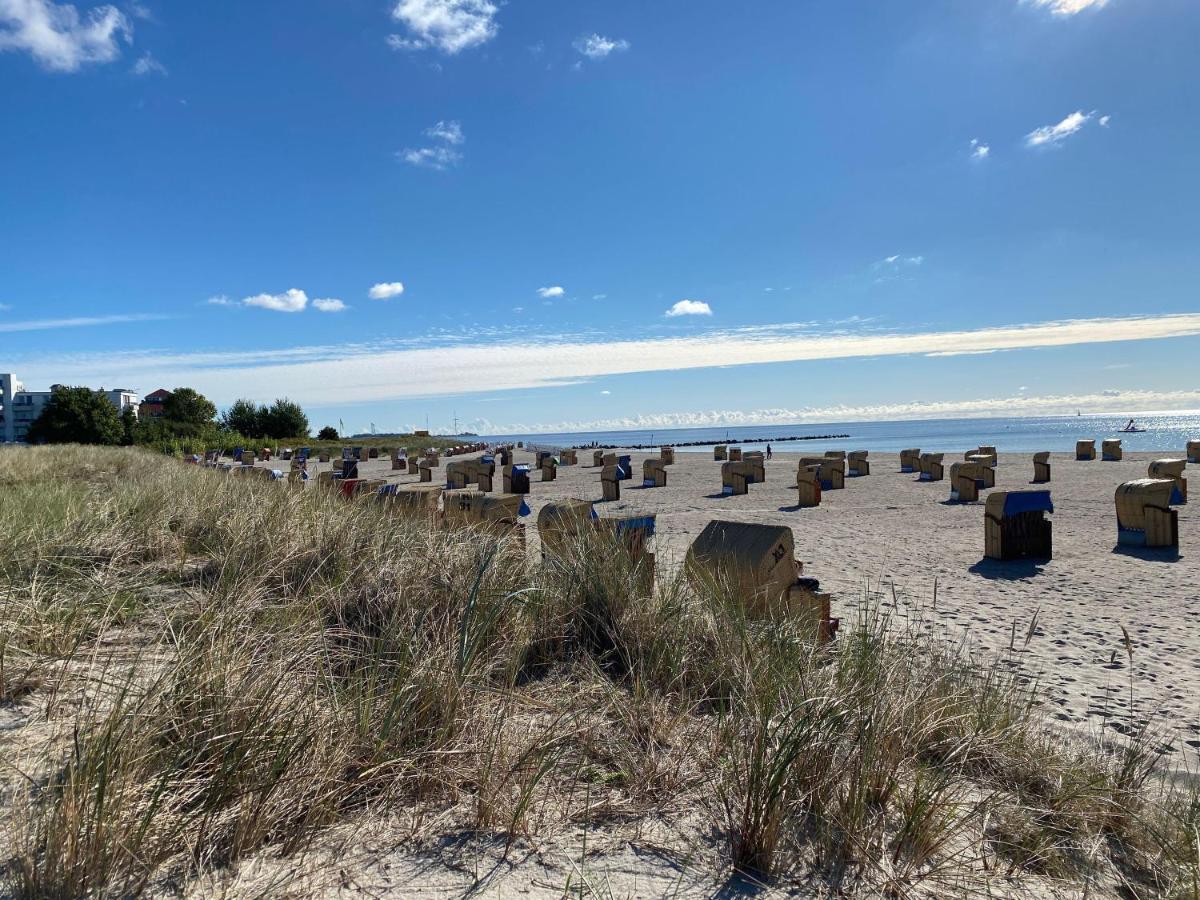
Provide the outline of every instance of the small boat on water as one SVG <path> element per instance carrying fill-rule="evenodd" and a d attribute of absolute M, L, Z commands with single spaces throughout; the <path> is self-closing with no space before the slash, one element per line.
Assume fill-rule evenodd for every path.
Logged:
<path fill-rule="evenodd" d="M 1124 428 L 1119 430 L 1119 433 L 1141 433 L 1147 430 L 1144 428 L 1138 427 L 1135 423 L 1134 419 L 1131 418 Z"/>

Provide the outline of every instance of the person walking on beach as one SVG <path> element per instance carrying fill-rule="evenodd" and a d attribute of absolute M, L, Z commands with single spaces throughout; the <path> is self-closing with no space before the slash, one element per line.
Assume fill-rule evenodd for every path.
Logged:
<path fill-rule="evenodd" d="M 768 443 L 766 447 L 766 459 L 772 459 L 772 449 L 770 444 Z"/>

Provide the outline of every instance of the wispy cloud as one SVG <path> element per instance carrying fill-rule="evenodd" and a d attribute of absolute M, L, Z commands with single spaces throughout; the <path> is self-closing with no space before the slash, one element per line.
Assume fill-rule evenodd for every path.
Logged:
<path fill-rule="evenodd" d="M 1104 7 L 1109 0 L 1024 0 L 1038 7 L 1048 9 L 1053 15 L 1061 17 L 1069 17 L 1090 9 L 1098 9 Z"/>
<path fill-rule="evenodd" d="M 39 355 L 22 364 L 22 370 L 54 380 L 104 383 L 122 381 L 189 383 L 221 402 L 233 399 L 251 377 L 265 395 L 287 395 L 310 405 L 343 402 L 349 391 L 360 402 L 551 387 L 612 375 L 801 361 L 1044 348 L 1200 335 L 1200 313 L 1188 314 L 1069 320 L 958 331 L 813 333 L 809 326 L 783 325 L 709 332 L 685 337 L 595 341 L 521 337 L 513 340 L 421 346 L 382 343 L 307 347 L 273 351 L 174 354 L 160 349 L 55 358 Z"/>
<path fill-rule="evenodd" d="M 290 313 L 300 313 L 308 306 L 308 297 L 303 290 L 293 288 L 278 294 L 261 294 L 247 297 L 242 300 L 243 305 L 261 308 L 277 312 Z"/>
<path fill-rule="evenodd" d="M 228 307 L 237 305 L 232 299 L 225 295 L 216 295 L 208 298 L 205 302 L 209 305 Z"/>
<path fill-rule="evenodd" d="M 414 166 L 444 170 L 460 162 L 463 154 L 456 148 L 465 143 L 465 136 L 459 122 L 452 120 L 441 120 L 422 133 L 435 142 L 431 145 L 417 148 L 407 148 L 397 154 L 400 159 Z"/>
<path fill-rule="evenodd" d="M 46 69 L 63 72 L 75 72 L 86 64 L 111 62 L 120 56 L 122 40 L 131 41 L 132 25 L 124 14 L 112 5 L 97 6 L 82 17 L 75 5 L 54 3 L 50 0 L 0 0 L 0 51 L 8 50 L 27 51 Z"/>
<path fill-rule="evenodd" d="M 377 283 L 370 288 L 368 292 L 369 299 L 380 300 L 386 300 L 398 296 L 404 293 L 405 287 L 403 283 L 397 281 L 395 282 Z"/>
<path fill-rule="evenodd" d="M 873 263 L 871 268 L 875 274 L 874 283 L 879 284 L 895 281 L 905 281 L 912 280 L 912 271 L 923 265 L 925 258 L 921 255 L 913 255 L 893 254 Z"/>
<path fill-rule="evenodd" d="M 1093 119 L 1095 112 L 1085 113 L 1081 110 L 1077 110 L 1056 124 L 1039 127 L 1025 136 L 1025 142 L 1028 147 L 1050 146 L 1058 144 L 1067 138 L 1077 133 Z M 1111 117 L 1107 116 L 1101 116 L 1102 125 L 1106 126 Z"/>
<path fill-rule="evenodd" d="M 342 300 L 334 298 L 313 299 L 312 304 L 314 308 L 321 312 L 332 313 L 344 311 L 349 308 Z"/>
<path fill-rule="evenodd" d="M 132 72 L 139 76 L 146 76 L 155 74 L 164 76 L 168 75 L 168 71 L 164 65 L 154 57 L 150 52 L 146 52 L 136 61 L 132 68 Z"/>
<path fill-rule="evenodd" d="M 623 39 L 611 39 L 595 33 L 577 38 L 573 45 L 577 52 L 592 60 L 601 60 L 607 58 L 611 53 L 627 51 L 630 47 L 629 42 Z"/>
<path fill-rule="evenodd" d="M 453 145 L 461 145 L 465 139 L 460 123 L 455 120 L 440 120 L 423 133 L 428 137 Z"/>
<path fill-rule="evenodd" d="M 565 291 L 562 286 L 556 285 L 555 286 L 541 287 L 537 289 L 537 294 L 544 299 L 557 298 L 564 296 Z"/>
<path fill-rule="evenodd" d="M 447 147 L 423 147 L 421 148 L 409 148 L 400 152 L 399 156 L 404 162 L 419 167 L 429 168 L 441 171 L 449 168 L 460 162 L 463 155 L 457 151 Z"/>
<path fill-rule="evenodd" d="M 705 316 L 712 316 L 712 310 L 707 302 L 685 299 L 675 302 L 664 314 L 669 317 L 690 316 L 694 315 Z"/>
<path fill-rule="evenodd" d="M 103 316 L 21 321 L 0 323 L 0 333 L 98 326 L 104 325 L 167 320 L 169 316 L 154 314 L 119 314 Z"/>
<path fill-rule="evenodd" d="M 990 153 L 990 146 L 977 139 L 970 140 L 971 155 L 972 159 L 979 160 L 983 160 L 989 157 Z"/>
<path fill-rule="evenodd" d="M 406 35 L 393 34 L 388 37 L 388 44 L 397 50 L 416 50 L 434 48 L 451 55 L 492 40 L 500 29 L 495 19 L 500 7 L 488 0 L 400 0 L 392 10 L 392 17 L 406 28 Z"/>

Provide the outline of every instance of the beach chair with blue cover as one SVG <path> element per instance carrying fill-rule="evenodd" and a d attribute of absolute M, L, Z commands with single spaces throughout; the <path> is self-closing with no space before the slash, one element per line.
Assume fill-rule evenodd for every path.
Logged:
<path fill-rule="evenodd" d="M 643 461 L 643 481 L 642 485 L 644 488 L 665 487 L 667 483 L 667 472 L 665 459 L 650 457 Z"/>
<path fill-rule="evenodd" d="M 524 532 L 520 519 L 529 514 L 530 510 L 522 495 L 498 493 L 485 493 L 473 490 L 455 490 L 442 492 L 443 508 L 443 521 L 448 525 L 473 525 L 481 527 L 499 537 L 514 535 L 520 538 L 523 547 Z"/>
<path fill-rule="evenodd" d="M 821 457 L 801 457 L 798 464 L 798 480 L 799 478 L 799 471 L 807 467 L 816 466 L 819 470 L 819 478 L 822 491 L 827 491 L 845 489 L 845 461 L 837 457 L 823 456 Z"/>
<path fill-rule="evenodd" d="M 985 506 L 985 557 L 996 560 L 1037 559 L 1052 559 L 1052 524 L 1044 515 L 1054 511 L 1049 490 L 1027 490 L 1023 491 L 997 491 L 988 496 Z"/>
<path fill-rule="evenodd" d="M 1175 486 L 1174 480 L 1146 478 L 1124 483 L 1116 488 L 1115 499 L 1118 529 L 1118 545 L 1153 548 L 1178 547 L 1178 515 L 1176 510 L 1170 508 L 1170 502 Z"/>
<path fill-rule="evenodd" d="M 530 477 L 530 466 L 525 464 L 510 464 L 504 466 L 502 470 L 503 492 L 513 494 L 529 494 L 531 490 Z"/>
<path fill-rule="evenodd" d="M 1186 465 L 1186 459 L 1160 459 L 1150 463 L 1148 467 L 1148 477 L 1155 479 L 1171 479 L 1175 484 L 1169 501 L 1169 505 L 1182 505 L 1187 503 L 1187 480 L 1183 475 Z"/>
<path fill-rule="evenodd" d="M 1103 461 L 1121 461 L 1123 457 L 1123 453 L 1120 439 L 1104 439 L 1102 443 L 1101 457 Z"/>
<path fill-rule="evenodd" d="M 981 461 L 989 457 L 976 455 L 972 460 L 952 463 L 950 474 L 950 500 L 956 502 L 973 502 L 979 500 L 979 491 L 994 487 L 995 483 L 995 474 L 992 468 Z"/>
<path fill-rule="evenodd" d="M 847 453 L 847 475 L 851 477 L 862 477 L 870 474 L 870 467 L 867 450 L 858 450 Z"/>
<path fill-rule="evenodd" d="M 944 480 L 943 453 L 921 453 L 920 458 L 919 480 L 932 482 Z"/>
<path fill-rule="evenodd" d="M 1095 439 L 1083 439 L 1076 442 L 1076 461 L 1094 461 L 1096 458 Z"/>
<path fill-rule="evenodd" d="M 905 449 L 900 451 L 900 472 L 904 474 L 920 473 L 920 461 L 921 453 L 920 449 L 914 448 L 910 449 Z"/>

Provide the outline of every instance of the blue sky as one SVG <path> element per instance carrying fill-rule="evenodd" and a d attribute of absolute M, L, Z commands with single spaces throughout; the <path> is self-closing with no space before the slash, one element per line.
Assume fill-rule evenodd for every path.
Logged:
<path fill-rule="evenodd" d="M 462 425 L 481 431 L 967 415 L 1200 408 L 1194 360 L 1200 348 L 1200 169 L 1197 165 L 1200 5 L 1191 0 L 951 0 L 923 2 L 580 2 L 417 0 L 98 4 L 0 0 L 0 367 L 36 389 L 57 381 L 149 390 L 188 383 L 225 405 L 237 397 L 298 399 L 317 425 L 342 419 L 348 429 Z"/>

